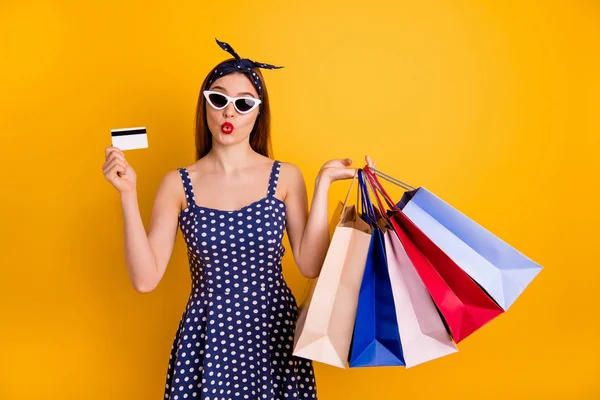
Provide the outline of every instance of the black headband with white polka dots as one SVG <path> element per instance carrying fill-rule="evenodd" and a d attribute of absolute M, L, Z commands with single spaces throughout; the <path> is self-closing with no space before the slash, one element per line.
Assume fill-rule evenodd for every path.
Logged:
<path fill-rule="evenodd" d="M 274 69 L 279 69 L 284 67 L 255 62 L 249 59 L 242 59 L 233 49 L 230 45 L 217 39 L 215 39 L 218 45 L 224 50 L 231 54 L 235 59 L 231 61 L 222 63 L 211 73 L 207 85 L 208 89 L 212 83 L 221 77 L 233 72 L 242 72 L 247 74 L 250 78 L 258 92 L 260 98 L 262 98 L 262 85 L 260 80 L 253 68 Z"/>

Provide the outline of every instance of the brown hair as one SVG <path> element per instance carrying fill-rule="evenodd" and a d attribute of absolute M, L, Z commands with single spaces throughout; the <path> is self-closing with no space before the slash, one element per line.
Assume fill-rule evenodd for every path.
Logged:
<path fill-rule="evenodd" d="M 260 80 L 262 88 L 262 101 L 259 107 L 259 112 L 257 119 L 250 135 L 250 144 L 253 150 L 262 155 L 271 158 L 272 152 L 270 137 L 270 111 L 268 94 L 264 79 L 259 69 L 254 69 Z M 196 161 L 208 154 L 212 147 L 212 137 L 207 124 L 206 115 L 206 99 L 204 98 L 203 91 L 209 89 L 206 87 L 210 74 L 210 72 L 203 81 L 199 94 L 196 112 L 196 127 L 195 131 Z M 221 63 L 232 62 L 232 58 Z M 220 64 L 210 70 L 213 72 Z"/>

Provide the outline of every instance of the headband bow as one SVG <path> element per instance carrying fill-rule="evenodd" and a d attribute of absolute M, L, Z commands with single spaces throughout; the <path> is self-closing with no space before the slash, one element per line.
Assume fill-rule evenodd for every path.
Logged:
<path fill-rule="evenodd" d="M 249 59 L 242 59 L 229 44 L 222 42 L 217 39 L 215 39 L 218 45 L 224 50 L 231 54 L 235 59 L 231 61 L 222 63 L 212 72 L 206 87 L 209 87 L 216 80 L 223 76 L 236 71 L 246 73 L 251 79 L 261 98 L 262 98 L 262 88 L 260 80 L 255 71 L 253 71 L 254 68 L 273 69 L 278 69 L 284 67 L 269 65 L 270 64 L 259 63 Z"/>

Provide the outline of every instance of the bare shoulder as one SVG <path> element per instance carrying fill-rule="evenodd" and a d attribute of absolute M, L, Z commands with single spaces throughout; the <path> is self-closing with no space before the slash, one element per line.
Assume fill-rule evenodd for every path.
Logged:
<path fill-rule="evenodd" d="M 287 162 L 281 162 L 281 166 L 280 171 L 281 171 L 281 175 L 285 180 L 286 178 L 293 179 L 302 179 L 302 174 L 300 169 L 294 164 Z"/>
<path fill-rule="evenodd" d="M 157 197 L 161 202 L 167 201 L 170 203 L 176 203 L 181 210 L 187 207 L 185 200 L 185 192 L 180 172 L 176 169 L 174 169 L 166 172 L 162 178 L 157 193 Z"/>
<path fill-rule="evenodd" d="M 173 169 L 166 172 L 163 177 L 161 181 L 161 185 L 164 185 L 169 187 L 180 186 L 181 186 L 182 182 L 180 173 L 177 169 Z"/>
<path fill-rule="evenodd" d="M 279 182 L 283 190 L 282 190 L 284 198 L 290 194 L 294 194 L 300 191 L 305 190 L 305 184 L 303 175 L 299 167 L 294 164 L 286 162 L 281 162 Z"/>

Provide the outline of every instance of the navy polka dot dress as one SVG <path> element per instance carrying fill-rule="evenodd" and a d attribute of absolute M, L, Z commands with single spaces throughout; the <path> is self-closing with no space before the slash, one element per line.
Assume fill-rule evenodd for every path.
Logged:
<path fill-rule="evenodd" d="M 175 336 L 169 361 L 164 398 L 172 400 L 197 399 L 209 400 L 240 399 L 316 399 L 315 378 L 311 361 L 291 355 L 297 314 L 297 304 L 282 275 L 281 261 L 284 251 L 282 240 L 284 234 L 286 210 L 284 202 L 274 197 L 281 163 L 275 161 L 272 168 L 266 196 L 238 210 L 226 211 L 196 205 L 189 175 L 185 168 L 179 168 L 189 206 L 179 214 L 179 224 L 188 249 L 192 286 L 190 297 Z"/>

